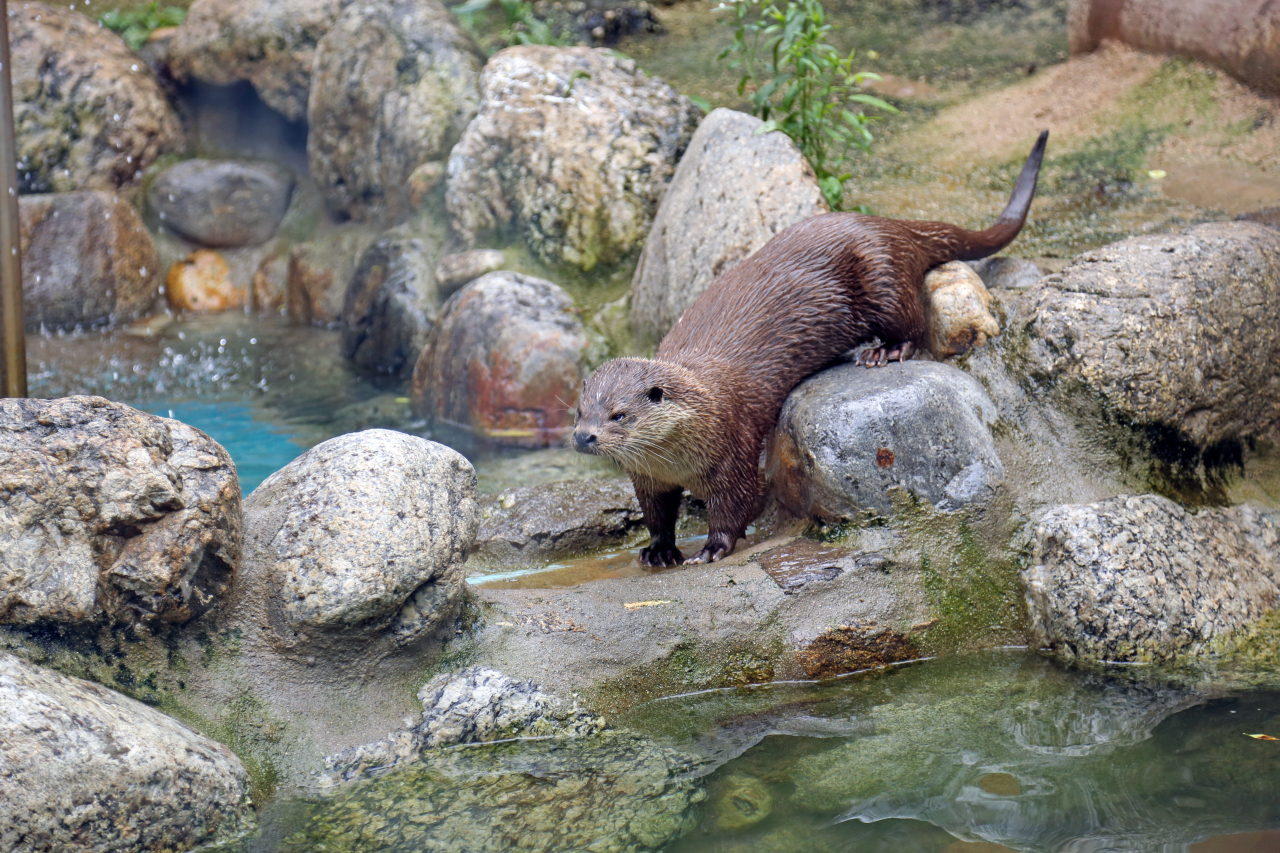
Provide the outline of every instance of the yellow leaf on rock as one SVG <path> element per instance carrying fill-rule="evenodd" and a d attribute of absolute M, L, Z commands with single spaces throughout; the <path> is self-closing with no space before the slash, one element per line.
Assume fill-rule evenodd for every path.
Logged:
<path fill-rule="evenodd" d="M 638 602 L 624 603 L 624 607 L 629 610 L 634 610 L 641 607 L 647 607 L 670 603 L 670 600 L 651 600 L 649 601 L 642 601 Z"/>
<path fill-rule="evenodd" d="M 1258 740 L 1271 741 L 1280 741 L 1280 738 L 1275 737 L 1265 734 L 1259 734 L 1243 733 L 1247 736 Z"/>

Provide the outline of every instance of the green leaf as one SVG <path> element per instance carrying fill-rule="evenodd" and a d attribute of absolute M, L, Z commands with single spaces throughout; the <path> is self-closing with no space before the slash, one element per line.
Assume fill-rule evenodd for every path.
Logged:
<path fill-rule="evenodd" d="M 885 111 L 896 114 L 900 111 L 891 104 L 879 98 L 870 95 L 862 94 L 855 94 L 850 96 L 850 100 L 855 101 L 873 106 Z"/>
<path fill-rule="evenodd" d="M 705 113 L 709 113 L 712 109 L 710 102 L 703 98 L 695 95 L 686 95 L 692 103 Z"/>

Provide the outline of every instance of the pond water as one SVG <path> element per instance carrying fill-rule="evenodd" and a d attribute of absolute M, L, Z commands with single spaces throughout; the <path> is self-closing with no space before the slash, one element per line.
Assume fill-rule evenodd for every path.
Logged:
<path fill-rule="evenodd" d="M 1235 692 L 1179 686 L 1139 667 L 1089 673 L 1068 670 L 1018 649 L 932 660 L 823 683 L 778 684 L 668 698 L 637 707 L 616 722 L 629 731 L 576 740 L 527 741 L 439 750 L 416 762 L 332 790 L 285 793 L 265 809 L 261 833 L 228 849 L 251 853 L 310 851 L 665 850 L 669 853 L 766 852 L 949 853 L 1012 850 L 1043 853 L 1280 851 L 1280 743 L 1246 736 L 1280 733 L 1280 691 Z"/>

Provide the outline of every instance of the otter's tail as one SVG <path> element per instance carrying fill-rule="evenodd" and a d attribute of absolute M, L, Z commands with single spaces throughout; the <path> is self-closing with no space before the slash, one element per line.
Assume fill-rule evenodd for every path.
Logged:
<path fill-rule="evenodd" d="M 943 260 L 977 260 L 993 254 L 1007 246 L 1019 233 L 1024 223 L 1035 192 L 1038 175 L 1049 132 L 1045 129 L 1040 134 L 1022 169 L 1006 207 L 991 227 L 979 232 L 961 231 L 962 238 L 956 252 Z"/>

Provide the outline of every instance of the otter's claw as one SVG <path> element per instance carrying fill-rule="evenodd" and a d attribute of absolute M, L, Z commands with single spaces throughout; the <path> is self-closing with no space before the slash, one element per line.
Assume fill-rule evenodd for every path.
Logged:
<path fill-rule="evenodd" d="M 665 567 L 683 565 L 686 561 L 679 549 L 673 546 L 656 546 L 642 548 L 639 554 L 639 559 L 642 565 L 650 567 Z"/>
<path fill-rule="evenodd" d="M 708 538 L 706 545 L 694 556 L 686 560 L 686 564 L 696 564 L 711 563 L 716 561 L 732 552 L 736 540 L 730 539 L 728 535 L 712 533 Z"/>
<path fill-rule="evenodd" d="M 887 346 L 874 347 L 863 351 L 857 358 L 855 363 L 864 365 L 868 367 L 879 367 L 884 366 L 891 361 L 903 362 L 909 359 L 914 351 L 914 345 L 909 340 L 900 344 L 891 347 Z"/>

